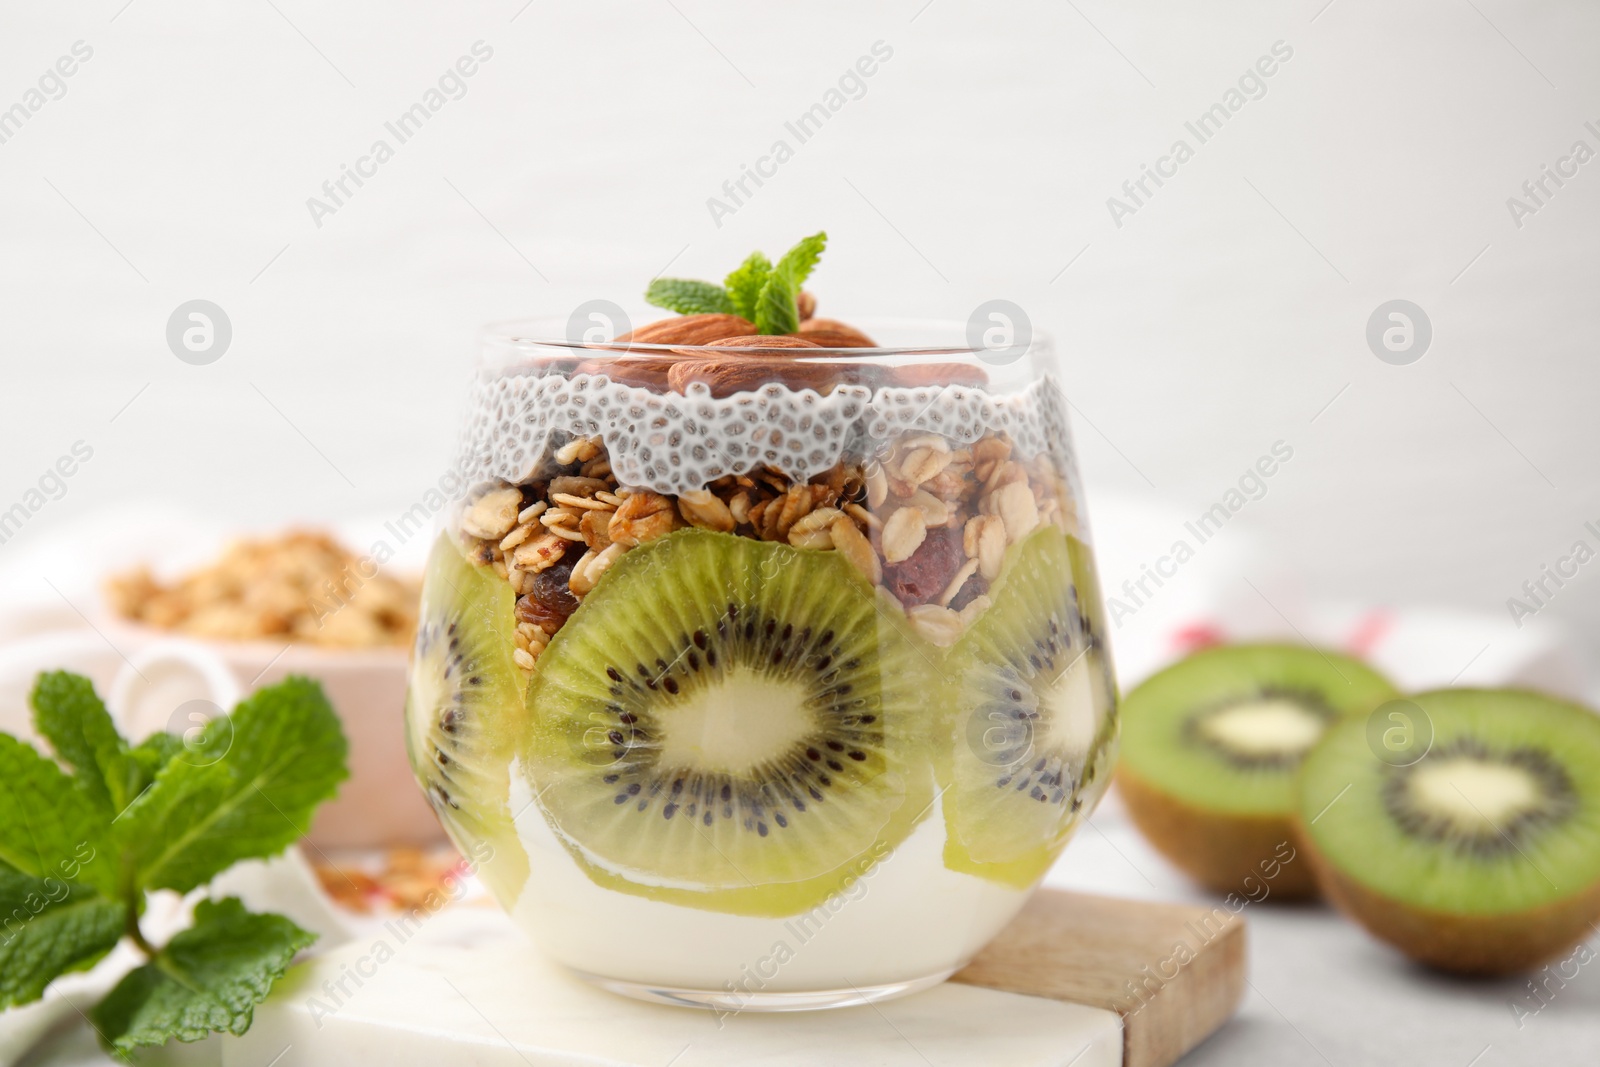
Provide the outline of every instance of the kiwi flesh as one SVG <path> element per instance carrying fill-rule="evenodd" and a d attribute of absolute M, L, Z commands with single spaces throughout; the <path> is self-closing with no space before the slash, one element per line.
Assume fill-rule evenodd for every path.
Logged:
<path fill-rule="evenodd" d="M 689 528 L 632 550 L 611 567 L 543 652 L 527 700 L 532 725 L 524 765 L 554 832 L 594 882 L 617 890 L 704 909 L 755 915 L 790 915 L 813 906 L 899 843 L 929 809 L 932 795 L 925 706 L 904 636 L 884 618 L 873 590 L 840 555 Z"/>
<path fill-rule="evenodd" d="M 1305 646 L 1257 644 L 1204 649 L 1150 677 L 1128 695 L 1123 705 L 1122 754 L 1117 776 L 1119 789 L 1133 819 L 1147 839 L 1173 863 L 1209 889 L 1221 893 L 1240 892 L 1269 876 L 1272 897 L 1289 900 L 1314 895 L 1317 887 L 1311 866 L 1296 859 L 1294 779 L 1304 755 L 1330 726 L 1348 716 L 1368 712 L 1397 694 L 1386 679 L 1355 659 Z"/>
<path fill-rule="evenodd" d="M 441 535 L 431 551 L 424 583 L 417 634 L 409 669 L 405 711 L 407 750 L 416 780 L 451 838 L 465 855 L 484 858 L 478 874 L 505 907 L 513 906 L 528 876 L 527 854 L 515 832 L 509 804 L 509 765 L 525 720 L 522 676 L 514 662 L 514 600 L 511 588 L 492 571 L 470 564 L 447 535 Z"/>
<path fill-rule="evenodd" d="M 1304 761 L 1296 814 L 1328 898 L 1373 933 L 1422 963 L 1463 974 L 1504 974 L 1524 970 L 1559 955 L 1592 933 L 1600 916 L 1600 717 L 1582 707 L 1531 692 L 1510 690 L 1450 690 L 1419 694 L 1408 701 L 1422 712 L 1413 740 L 1418 749 L 1406 758 L 1378 758 L 1364 721 L 1344 721 L 1329 731 Z"/>
<path fill-rule="evenodd" d="M 941 771 L 943 809 L 947 826 L 946 867 L 1019 888 L 1031 886 L 1049 867 L 1107 786 L 1116 748 L 1115 684 L 1103 641 L 1094 628 L 1101 611 L 1087 547 L 1051 525 L 1036 532 L 1012 549 L 991 593 L 992 602 L 951 653 L 944 670 L 949 684 L 947 744 Z"/>

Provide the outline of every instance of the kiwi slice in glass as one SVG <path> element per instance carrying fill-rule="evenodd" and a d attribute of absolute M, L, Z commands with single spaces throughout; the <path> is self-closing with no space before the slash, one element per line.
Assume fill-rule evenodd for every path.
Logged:
<path fill-rule="evenodd" d="M 1135 823 L 1160 852 L 1206 887 L 1221 893 L 1241 892 L 1270 873 L 1273 896 L 1288 899 L 1315 894 L 1317 882 L 1308 864 L 1293 862 L 1294 779 L 1303 757 L 1329 727 L 1348 715 L 1368 712 L 1397 694 L 1387 680 L 1355 659 L 1305 646 L 1260 644 L 1219 647 L 1200 651 L 1150 677 L 1128 695 L 1123 705 L 1123 735 L 1118 787 Z"/>
<path fill-rule="evenodd" d="M 1297 815 L 1327 896 L 1369 930 L 1421 962 L 1461 973 L 1504 974 L 1535 966 L 1585 939 L 1600 918 L 1600 717 L 1585 708 L 1528 691 L 1450 690 L 1425 693 L 1396 704 L 1404 715 L 1344 721 L 1331 729 L 1304 761 L 1299 787 Z M 1390 717 L 1403 724 L 1409 748 L 1394 746 L 1384 735 Z"/>
<path fill-rule="evenodd" d="M 944 858 L 948 868 L 1020 888 L 1031 886 L 1048 869 L 1105 788 L 1116 749 L 1115 683 L 1104 647 L 1093 628 L 1101 609 L 1088 547 L 1050 525 L 1013 547 L 990 595 L 993 601 L 956 646 L 943 667 L 947 681 L 948 737 L 940 774 L 947 836 Z"/>
<path fill-rule="evenodd" d="M 595 882 L 621 891 L 705 909 L 753 915 L 787 915 L 811 908 L 898 844 L 931 806 L 926 695 L 903 636 L 882 615 L 873 589 L 840 555 L 691 528 L 631 550 L 613 565 L 543 652 L 527 699 L 533 726 L 524 763 L 550 826 Z"/>
<path fill-rule="evenodd" d="M 514 664 L 514 600 L 511 588 L 492 571 L 471 565 L 447 535 L 441 535 L 431 551 L 423 590 L 416 641 L 410 663 L 405 714 L 407 748 L 414 775 L 447 832 L 465 855 L 485 858 L 478 873 L 506 908 L 514 904 L 528 877 L 527 855 L 514 830 L 509 803 L 509 767 L 525 720 L 522 675 Z"/>

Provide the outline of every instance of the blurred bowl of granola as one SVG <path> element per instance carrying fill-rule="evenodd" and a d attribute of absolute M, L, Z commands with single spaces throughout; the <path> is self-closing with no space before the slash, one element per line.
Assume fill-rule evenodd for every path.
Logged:
<path fill-rule="evenodd" d="M 108 578 L 104 589 L 115 643 L 132 651 L 111 701 L 135 736 L 161 728 L 182 733 L 208 705 L 228 707 L 234 697 L 300 674 L 318 680 L 342 720 L 350 745 L 351 776 L 335 801 L 321 807 L 308 837 L 313 846 L 333 848 L 426 845 L 443 839 L 437 822 L 411 781 L 402 728 L 406 665 L 417 622 L 419 582 L 385 568 L 386 559 L 357 553 L 326 532 L 300 529 L 274 536 L 236 540 L 210 563 L 167 577 L 141 565 Z M 203 668 L 208 656 L 223 665 L 235 686 L 221 684 Z"/>

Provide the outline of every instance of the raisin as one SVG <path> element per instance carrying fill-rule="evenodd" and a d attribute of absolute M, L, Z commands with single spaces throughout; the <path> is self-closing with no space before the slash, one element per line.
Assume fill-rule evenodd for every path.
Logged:
<path fill-rule="evenodd" d="M 962 545 L 962 530 L 950 527 L 934 527 L 928 529 L 921 545 L 908 559 L 885 568 L 884 586 L 908 607 L 937 601 L 951 580 L 967 561 Z"/>
<path fill-rule="evenodd" d="M 521 622 L 531 622 L 550 632 L 560 627 L 578 606 L 579 601 L 569 588 L 571 572 L 581 554 L 581 543 L 572 542 L 580 546 L 579 550 L 569 549 L 560 560 L 534 575 L 532 591 L 519 598 L 516 604 L 516 617 Z"/>

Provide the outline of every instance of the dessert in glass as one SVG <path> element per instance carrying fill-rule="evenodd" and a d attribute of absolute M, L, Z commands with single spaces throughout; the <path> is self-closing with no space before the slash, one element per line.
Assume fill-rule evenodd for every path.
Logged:
<path fill-rule="evenodd" d="M 820 319 L 801 283 L 821 250 L 820 234 L 773 264 L 756 254 L 719 285 L 657 281 L 648 296 L 681 313 L 608 342 L 561 339 L 561 324 L 508 324 L 488 337 L 461 446 L 468 490 L 440 535 L 428 566 L 407 706 L 407 741 L 416 777 L 445 826 L 505 908 L 550 958 L 595 983 L 635 997 L 728 1010 L 785 1010 L 859 1004 L 928 987 L 952 975 L 1009 922 L 1107 787 L 1117 748 L 1116 693 L 1061 393 L 1043 337 L 1004 359 L 967 343 L 964 324 L 860 323 Z"/>

